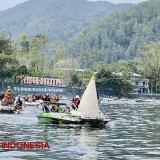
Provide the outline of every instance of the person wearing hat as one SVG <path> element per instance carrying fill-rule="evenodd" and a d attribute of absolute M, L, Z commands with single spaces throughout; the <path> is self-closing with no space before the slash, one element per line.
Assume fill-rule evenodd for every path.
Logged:
<path fill-rule="evenodd" d="M 80 98 L 77 94 L 74 99 L 73 97 L 72 104 L 72 108 L 75 110 L 77 110 L 80 102 Z"/>

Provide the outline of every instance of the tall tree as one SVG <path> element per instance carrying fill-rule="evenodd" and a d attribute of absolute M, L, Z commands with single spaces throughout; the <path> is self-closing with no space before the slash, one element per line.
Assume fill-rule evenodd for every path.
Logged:
<path fill-rule="evenodd" d="M 144 69 L 143 71 L 144 75 L 150 79 L 151 91 L 154 87 L 154 92 L 158 93 L 158 87 L 160 90 L 159 86 L 160 88 L 160 42 L 152 42 L 150 43 L 146 43 L 143 50 L 142 51 L 142 59 L 141 59 L 143 66 L 144 64 Z"/>
<path fill-rule="evenodd" d="M 11 78 L 13 75 L 17 65 L 18 65 L 18 62 L 15 57 L 13 53 L 11 42 L 11 40 L 10 39 L 6 39 L 2 34 L 0 37 L 0 77 L 2 82 L 7 78 Z"/>
<path fill-rule="evenodd" d="M 111 71 L 105 71 L 103 68 L 97 75 L 97 88 L 102 90 L 106 92 L 111 92 L 116 95 L 120 97 L 127 96 L 128 96 L 130 92 L 132 89 L 132 87 L 131 82 L 130 82 L 122 77 L 120 76 L 115 75 L 110 72 Z"/>

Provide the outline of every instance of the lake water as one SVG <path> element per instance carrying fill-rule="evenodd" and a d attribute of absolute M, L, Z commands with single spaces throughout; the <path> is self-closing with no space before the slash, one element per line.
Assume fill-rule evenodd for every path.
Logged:
<path fill-rule="evenodd" d="M 129 104 L 125 103 L 111 104 L 107 104 L 108 102 L 101 109 L 108 114 L 110 118 L 110 122 L 106 126 L 105 128 L 93 128 L 78 126 L 53 126 L 39 125 L 36 115 L 41 112 L 41 107 L 26 107 L 23 114 L 0 114 L 0 141 L 12 142 L 23 141 L 41 141 L 48 142 L 50 146 L 50 149 L 44 150 L 4 150 L 0 149 L 0 160 L 20 160 L 24 159 L 31 160 L 60 160 L 64 159 L 69 160 L 153 160 L 160 159 L 160 105 L 147 103 L 148 104 Z"/>

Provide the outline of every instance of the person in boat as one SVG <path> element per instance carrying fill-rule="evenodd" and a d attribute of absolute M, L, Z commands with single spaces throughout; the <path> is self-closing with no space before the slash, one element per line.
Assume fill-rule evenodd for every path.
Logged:
<path fill-rule="evenodd" d="M 101 101 L 100 97 L 97 91 L 97 97 L 98 103 L 100 106 Z"/>
<path fill-rule="evenodd" d="M 35 102 L 36 101 L 36 97 L 35 94 L 32 94 L 32 102 Z"/>
<path fill-rule="evenodd" d="M 27 94 L 26 94 L 24 98 L 24 100 L 28 102 L 29 98 Z"/>
<path fill-rule="evenodd" d="M 4 97 L 2 100 L 1 104 L 4 105 L 9 105 L 14 103 L 13 92 L 10 86 L 8 86 L 8 88 Z"/>
<path fill-rule="evenodd" d="M 43 95 L 41 99 L 44 101 L 46 100 L 46 95 Z"/>
<path fill-rule="evenodd" d="M 54 99 L 57 103 L 59 101 L 59 97 L 57 93 L 54 97 L 53 95 L 53 101 Z"/>
<path fill-rule="evenodd" d="M 80 102 L 80 98 L 77 94 L 75 98 L 73 98 L 72 103 L 72 108 L 75 110 L 77 110 Z"/>
<path fill-rule="evenodd" d="M 22 107 L 23 102 L 23 98 L 19 95 L 18 96 L 16 99 L 16 104 L 15 109 L 21 109 Z"/>
<path fill-rule="evenodd" d="M 49 94 L 46 94 L 46 98 L 45 101 L 50 101 L 50 98 Z"/>
<path fill-rule="evenodd" d="M 3 91 L 0 97 L 0 100 L 2 100 L 5 96 L 4 92 Z"/>
<path fill-rule="evenodd" d="M 41 96 L 37 94 L 36 96 L 36 100 L 39 100 Z"/>
<path fill-rule="evenodd" d="M 59 112 L 59 106 L 60 105 L 56 104 L 52 106 L 51 111 L 54 112 Z"/>
<path fill-rule="evenodd" d="M 70 107 L 66 107 L 65 113 L 70 113 Z"/>
<path fill-rule="evenodd" d="M 50 98 L 48 94 L 47 95 L 43 95 L 42 98 L 43 101 L 50 101 Z"/>

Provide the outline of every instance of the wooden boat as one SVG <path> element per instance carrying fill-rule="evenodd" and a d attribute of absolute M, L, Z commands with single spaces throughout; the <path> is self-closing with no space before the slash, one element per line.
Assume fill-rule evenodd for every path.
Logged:
<path fill-rule="evenodd" d="M 104 115 L 99 109 L 97 95 L 95 81 L 95 79 L 93 75 L 84 93 L 80 102 L 79 107 L 77 111 L 73 110 L 71 112 L 67 113 L 62 113 L 52 112 L 50 108 L 45 104 L 44 103 L 43 109 L 43 113 L 38 116 L 39 123 L 40 122 L 50 123 L 57 124 L 88 124 L 92 126 L 101 126 L 106 124 L 109 120 L 108 116 Z M 54 105 L 58 103 L 56 102 L 52 103 L 54 104 Z"/>
<path fill-rule="evenodd" d="M 20 113 L 24 110 L 21 108 L 16 108 L 16 106 L 14 105 L 9 105 L 3 106 L 5 105 L 0 105 L 0 113 Z"/>
<path fill-rule="evenodd" d="M 23 109 L 17 106 L 15 106 L 14 102 L 13 93 L 9 85 L 8 88 L 6 92 L 4 97 L 0 103 L 0 113 L 20 113 L 22 110 Z"/>

